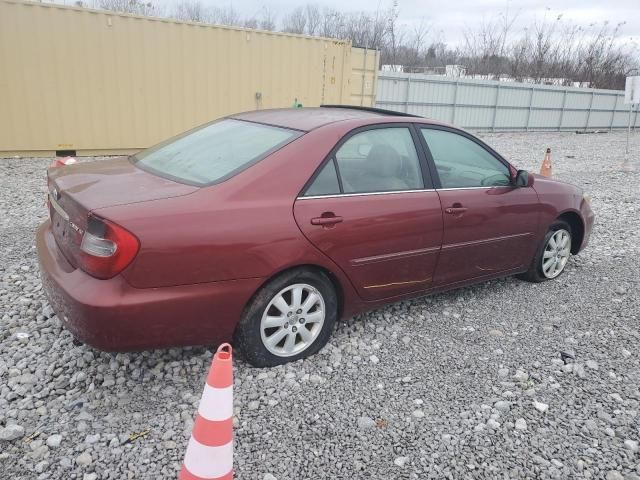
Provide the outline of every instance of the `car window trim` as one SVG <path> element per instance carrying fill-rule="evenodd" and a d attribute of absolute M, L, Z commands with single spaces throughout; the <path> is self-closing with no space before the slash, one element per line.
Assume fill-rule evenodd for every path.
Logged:
<path fill-rule="evenodd" d="M 466 131 L 444 125 L 436 125 L 420 123 L 413 123 L 419 135 L 419 139 L 425 151 L 425 155 L 431 174 L 434 179 L 434 189 L 439 190 L 481 189 L 510 187 L 508 185 L 492 186 L 462 187 L 451 187 L 443 188 L 433 157 L 425 137 L 420 131 L 421 129 L 440 130 L 459 135 L 470 140 L 486 151 L 491 156 L 508 168 L 510 176 L 513 168 L 512 165 L 497 152 L 481 140 Z"/>
<path fill-rule="evenodd" d="M 298 200 L 308 200 L 326 198 L 339 198 L 344 197 L 367 196 L 375 196 L 395 194 L 415 193 L 428 192 L 433 192 L 436 190 L 432 188 L 426 189 L 417 189 L 401 190 L 379 191 L 352 193 L 328 194 L 324 195 L 302 196 L 297 197 Z"/>
<path fill-rule="evenodd" d="M 352 195 L 352 193 L 345 193 L 343 187 L 338 164 L 335 155 L 342 145 L 353 136 L 364 131 L 389 128 L 406 128 L 410 133 L 418 159 L 419 166 L 423 180 L 424 189 L 408 190 L 397 191 L 399 192 L 416 191 L 428 191 L 433 190 L 434 186 L 428 166 L 424 157 L 424 152 L 420 143 L 420 139 L 411 122 L 407 122 L 395 123 L 378 123 L 357 127 L 344 134 L 325 157 L 316 169 L 313 174 L 301 189 L 296 198 L 326 197 L 330 195 Z M 326 164 L 333 159 L 341 192 L 336 194 L 305 196 L 305 192 L 311 186 Z M 393 191 L 385 191 L 381 192 L 364 192 L 354 193 L 354 195 L 390 193 Z"/>

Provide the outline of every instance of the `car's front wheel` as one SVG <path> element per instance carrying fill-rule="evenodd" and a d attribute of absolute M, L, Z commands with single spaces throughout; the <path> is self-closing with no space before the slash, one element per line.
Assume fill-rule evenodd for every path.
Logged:
<path fill-rule="evenodd" d="M 571 255 L 572 234 L 570 225 L 563 221 L 558 220 L 551 225 L 539 247 L 527 272 L 518 276 L 521 279 L 533 282 L 540 282 L 553 279 L 559 276 L 564 270 Z"/>
<path fill-rule="evenodd" d="M 236 332 L 236 344 L 249 362 L 256 367 L 269 367 L 297 360 L 316 353 L 326 344 L 334 327 L 337 316 L 337 297 L 332 282 L 324 273 L 308 269 L 297 269 L 283 274 L 271 280 L 255 295 L 245 310 Z"/>

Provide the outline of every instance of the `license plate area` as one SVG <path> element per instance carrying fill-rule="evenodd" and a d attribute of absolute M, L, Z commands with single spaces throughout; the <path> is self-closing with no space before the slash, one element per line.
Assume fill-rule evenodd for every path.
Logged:
<path fill-rule="evenodd" d="M 49 194 L 51 209 L 50 213 L 53 232 L 56 239 L 64 242 L 69 232 L 69 216 L 66 212 L 53 197 Z"/>

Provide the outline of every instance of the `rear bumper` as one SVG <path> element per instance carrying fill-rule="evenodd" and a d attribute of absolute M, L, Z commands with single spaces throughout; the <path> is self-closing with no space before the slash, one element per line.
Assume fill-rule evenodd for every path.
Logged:
<path fill-rule="evenodd" d="M 140 289 L 132 288 L 121 275 L 108 280 L 99 280 L 70 265 L 57 246 L 48 221 L 40 226 L 37 232 L 37 249 L 43 287 L 53 309 L 68 330 L 80 340 L 100 350 L 113 351 L 128 351 L 177 346 L 215 344 L 231 338 L 245 305 L 261 283 L 263 279 L 247 279 L 169 287 Z"/>

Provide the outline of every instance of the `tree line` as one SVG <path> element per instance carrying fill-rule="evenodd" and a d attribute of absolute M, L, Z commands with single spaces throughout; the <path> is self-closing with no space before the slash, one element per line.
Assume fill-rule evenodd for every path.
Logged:
<path fill-rule="evenodd" d="M 348 12 L 312 4 L 301 5 L 282 15 L 265 5 L 254 16 L 243 16 L 229 4 L 221 7 L 207 5 L 201 0 L 181 0 L 172 7 L 164 7 L 152 0 L 91 0 L 94 4 L 87 4 L 80 0 L 75 5 L 149 16 L 169 17 L 181 20 L 309 35 L 348 40 L 355 46 L 381 50 L 381 65 L 388 65 L 388 69 L 409 72 L 426 72 L 443 71 L 446 65 L 458 65 L 463 67 L 467 75 L 483 78 L 496 79 L 507 76 L 517 81 L 570 85 L 577 81 L 594 88 L 624 88 L 625 75 L 630 69 L 640 66 L 640 50 L 635 42 L 622 36 L 625 23 L 612 24 L 606 21 L 580 26 L 558 15 L 544 18 L 522 28 L 515 29 L 517 15 L 506 10 L 488 19 L 484 19 L 464 31 L 464 41 L 458 46 L 450 46 L 441 39 L 442 33 L 434 32 L 431 24 L 424 20 L 409 25 L 400 21 L 398 0 L 394 0 L 389 8 L 362 12 Z"/>

